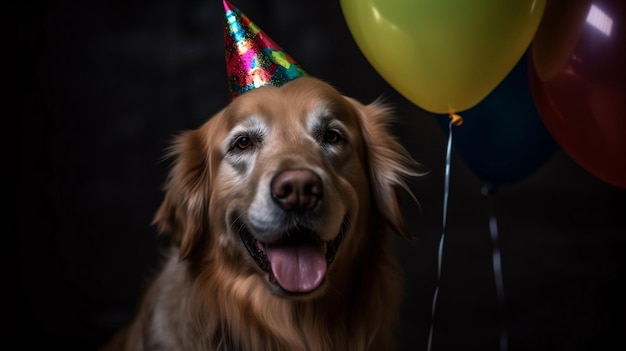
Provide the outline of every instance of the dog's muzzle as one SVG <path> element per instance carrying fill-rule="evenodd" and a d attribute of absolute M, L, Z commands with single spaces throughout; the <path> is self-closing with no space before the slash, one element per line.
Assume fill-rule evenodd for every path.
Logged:
<path fill-rule="evenodd" d="M 258 239 L 245 223 L 237 223 L 240 235 L 245 247 L 258 266 L 269 275 L 269 281 L 277 286 L 283 293 L 296 294 L 304 294 L 314 291 L 322 284 L 325 279 L 328 268 L 333 261 L 346 230 L 348 219 L 345 217 L 334 240 L 326 241 L 321 239 L 321 235 L 308 225 L 304 218 L 313 216 L 323 197 L 323 184 L 321 178 L 311 170 L 305 169 L 292 169 L 280 172 L 273 177 L 270 184 L 270 194 L 273 200 L 282 211 L 291 218 L 290 225 L 276 233 L 271 240 L 262 241 Z"/>

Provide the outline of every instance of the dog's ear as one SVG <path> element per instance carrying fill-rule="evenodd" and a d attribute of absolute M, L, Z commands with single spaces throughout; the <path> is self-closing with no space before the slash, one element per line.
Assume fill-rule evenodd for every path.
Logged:
<path fill-rule="evenodd" d="M 165 197 L 154 218 L 153 224 L 156 224 L 160 233 L 170 235 L 173 241 L 180 249 L 180 259 L 185 259 L 190 253 L 200 239 L 208 224 L 208 209 L 211 186 L 212 172 L 212 156 L 211 148 L 206 145 L 206 137 L 207 129 L 206 124 L 203 128 L 184 132 L 177 137 L 165 156 L 172 159 L 173 163 L 164 186 Z"/>
<path fill-rule="evenodd" d="M 402 214 L 398 196 L 400 191 L 406 191 L 414 200 L 415 198 L 405 181 L 410 178 L 425 174 L 421 171 L 421 165 L 414 160 L 409 153 L 392 135 L 390 129 L 390 123 L 394 120 L 390 109 L 379 101 L 368 105 L 364 105 L 353 99 L 347 98 L 355 108 L 359 116 L 364 143 L 366 167 L 368 168 L 371 192 L 379 212 L 392 230 L 408 240 L 412 240 L 412 236 L 407 233 L 404 219 Z"/>

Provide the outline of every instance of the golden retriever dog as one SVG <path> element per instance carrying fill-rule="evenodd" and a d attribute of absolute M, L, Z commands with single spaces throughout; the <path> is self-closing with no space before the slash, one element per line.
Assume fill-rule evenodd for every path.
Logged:
<path fill-rule="evenodd" d="M 418 165 L 387 130 L 391 119 L 390 111 L 378 101 L 367 106 L 342 95 L 328 84 L 312 77 L 300 77 L 280 87 L 266 86 L 252 90 L 238 97 L 199 128 L 179 134 L 168 155 L 174 161 L 165 185 L 165 197 L 153 220 L 160 232 L 170 236 L 173 246 L 167 254 L 163 268 L 148 289 L 134 321 L 108 344 L 109 350 L 343 350 L 389 350 L 394 348 L 394 332 L 403 294 L 402 272 L 392 253 L 390 235 L 398 234 L 407 238 L 398 196 L 400 189 L 410 194 L 406 180 L 419 174 Z"/>

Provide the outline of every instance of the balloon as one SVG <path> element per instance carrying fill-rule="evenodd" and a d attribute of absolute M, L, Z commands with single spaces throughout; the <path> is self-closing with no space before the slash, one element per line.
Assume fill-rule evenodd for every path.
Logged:
<path fill-rule="evenodd" d="M 509 73 L 527 49 L 536 31 L 545 7 L 546 0 L 517 0 L 513 1 L 487 0 L 340 0 L 343 14 L 351 33 L 360 49 L 372 65 L 385 80 L 401 94 L 419 107 L 434 113 L 450 113 L 463 111 L 477 104 Z"/>
<path fill-rule="evenodd" d="M 542 22 L 531 45 L 532 58 L 529 67 L 529 77 L 533 99 L 545 126 L 565 152 L 581 166 L 598 178 L 612 185 L 626 188 L 626 3 L 622 0 L 596 0 L 592 1 L 549 0 Z"/>
<path fill-rule="evenodd" d="M 514 68 L 488 96 L 477 105 L 464 113 L 464 122 L 461 126 L 452 128 L 453 137 L 452 142 L 461 157 L 476 175 L 490 184 L 497 185 L 516 182 L 530 175 L 550 158 L 558 148 L 556 143 L 545 127 L 535 107 L 528 83 L 528 55 L 524 55 Z M 447 132 L 449 120 L 447 116 L 438 116 L 437 119 L 442 128 Z"/>

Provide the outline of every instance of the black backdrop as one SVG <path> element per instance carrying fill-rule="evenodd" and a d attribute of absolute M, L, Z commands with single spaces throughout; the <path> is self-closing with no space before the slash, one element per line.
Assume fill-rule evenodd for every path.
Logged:
<path fill-rule="evenodd" d="M 160 190 L 168 165 L 161 161 L 163 150 L 176 132 L 197 126 L 227 103 L 221 1 L 136 0 L 132 1 L 54 1 L 28 4 L 7 13 L 15 23 L 7 33 L 19 44 L 5 55 L 14 59 L 6 71 L 17 72 L 9 90 L 17 93 L 19 138 L 14 140 L 12 129 L 5 132 L 8 154 L 18 157 L 18 182 L 6 183 L 7 193 L 16 197 L 10 204 L 7 237 L 18 240 L 6 246 L 10 283 L 5 285 L 10 350 L 64 349 L 94 350 L 131 316 L 135 303 L 154 267 L 161 244 L 150 221 L 162 197 Z M 500 230 L 506 306 L 502 314 L 497 301 L 491 261 L 492 249 L 487 222 L 488 202 L 480 193 L 483 182 L 471 173 L 457 153 L 453 154 L 449 211 L 440 293 L 436 312 L 433 350 L 497 350 L 501 316 L 508 329 L 510 350 L 592 350 L 625 347 L 624 268 L 626 191 L 601 182 L 560 151 L 543 166 L 524 180 L 503 187 L 493 197 Z M 431 173 L 410 184 L 422 208 L 407 200 L 405 210 L 416 245 L 394 242 L 407 275 L 406 299 L 398 336 L 402 350 L 426 350 L 432 297 L 437 280 L 437 247 L 441 230 L 446 137 L 433 116 L 408 102 L 385 83 L 359 52 L 345 24 L 338 1 L 239 0 L 233 2 L 311 73 L 332 83 L 343 92 L 367 103 L 381 96 L 396 107 L 399 119 L 395 129 L 401 141 Z"/>

